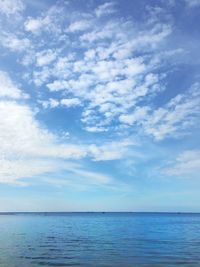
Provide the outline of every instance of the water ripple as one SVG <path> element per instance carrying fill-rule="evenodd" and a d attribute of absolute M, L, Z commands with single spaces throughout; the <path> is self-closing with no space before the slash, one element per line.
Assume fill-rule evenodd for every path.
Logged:
<path fill-rule="evenodd" d="M 6 215 L 0 217 L 0 266 L 12 267 L 17 266 L 23 267 L 54 266 L 109 267 L 172 267 L 176 266 L 193 267 L 200 267 L 200 215 L 152 214 L 125 214 L 76 214 L 56 216 L 40 215 L 35 216 L 21 215 L 13 216 Z"/>

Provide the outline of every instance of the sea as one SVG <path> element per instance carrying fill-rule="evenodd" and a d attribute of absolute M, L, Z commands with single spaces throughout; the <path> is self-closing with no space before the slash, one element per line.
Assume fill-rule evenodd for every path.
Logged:
<path fill-rule="evenodd" d="M 128 213 L 102 212 L 84 212 L 50 213 L 0 213 L 0 267 L 29 267 L 52 266 L 110 267 L 161 267 L 165 266 L 169 267 L 178 266 L 200 266 L 200 214 L 184 213 L 136 213 L 132 212 Z"/>

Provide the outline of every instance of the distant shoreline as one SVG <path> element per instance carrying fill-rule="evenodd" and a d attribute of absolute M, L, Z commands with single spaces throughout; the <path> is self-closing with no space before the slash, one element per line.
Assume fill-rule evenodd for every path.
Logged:
<path fill-rule="evenodd" d="M 0 216 L 3 215 L 27 215 L 31 214 L 40 215 L 53 215 L 76 214 L 177 214 L 200 214 L 200 212 L 161 212 L 148 211 L 143 212 L 133 211 L 59 211 L 61 212 L 54 211 L 50 212 L 42 211 L 17 211 L 15 212 L 0 212 Z"/>

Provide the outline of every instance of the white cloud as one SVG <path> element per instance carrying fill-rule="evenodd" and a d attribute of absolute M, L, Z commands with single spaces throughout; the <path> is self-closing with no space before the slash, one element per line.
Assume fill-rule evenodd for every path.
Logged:
<path fill-rule="evenodd" d="M 121 115 L 119 118 L 119 120 L 123 123 L 125 123 L 131 125 L 135 123 L 136 123 L 140 122 L 139 123 L 145 119 L 148 113 L 149 109 L 149 107 L 137 107 L 135 111 L 132 113 L 125 115 Z"/>
<path fill-rule="evenodd" d="M 35 84 L 35 85 L 40 86 L 44 84 L 44 83 L 48 81 L 48 80 L 51 76 L 52 74 L 52 70 L 46 66 L 44 66 L 40 69 L 42 70 L 37 70 L 33 71 L 33 80 Z"/>
<path fill-rule="evenodd" d="M 195 83 L 192 87 L 183 94 L 179 94 L 173 98 L 167 103 L 161 107 L 156 109 L 150 106 L 136 106 L 134 112 L 128 112 L 127 114 L 123 114 L 119 116 L 119 121 L 123 124 L 127 124 L 136 127 L 141 130 L 147 135 L 151 135 L 157 140 L 161 140 L 167 137 L 177 137 L 184 134 L 188 131 L 191 126 L 196 126 L 199 117 L 200 107 L 200 97 L 199 84 Z M 153 79 L 149 79 L 150 84 Z"/>
<path fill-rule="evenodd" d="M 12 183 L 23 184 L 27 178 L 33 178 L 39 175 L 42 176 L 48 173 L 53 175 L 54 172 L 58 172 L 67 168 L 68 172 L 71 171 L 68 167 L 63 167 L 62 159 L 79 159 L 88 156 L 97 160 L 107 160 L 120 158 L 120 152 L 114 152 L 114 144 L 102 147 L 101 146 L 98 153 L 98 146 L 94 146 L 65 143 L 60 143 L 59 138 L 50 132 L 37 121 L 35 117 L 35 113 L 31 108 L 26 105 L 17 103 L 16 101 L 0 100 L 0 116 L 1 120 L 0 127 L 0 162 L 1 166 L 0 171 L 0 182 L 7 183 Z M 110 181 L 108 176 L 96 173 L 92 173 L 82 169 L 81 173 L 82 177 L 93 178 L 97 181 L 104 184 Z M 111 146 L 113 151 L 112 156 L 106 149 L 111 151 Z M 104 159 L 100 157 L 100 153 L 104 154 Z M 77 169 L 72 172 L 79 174 Z M 122 144 L 123 147 L 129 144 Z M 56 104 L 52 101 L 52 106 Z M 118 145 L 118 150 L 120 150 L 120 145 Z"/>
<path fill-rule="evenodd" d="M 100 126 L 91 126 L 93 127 L 87 126 L 89 127 L 85 127 L 85 130 L 89 132 L 96 133 L 101 132 L 105 132 L 108 130 L 104 127 Z"/>
<path fill-rule="evenodd" d="M 68 87 L 68 83 L 65 81 L 56 80 L 52 83 L 47 84 L 48 89 L 51 91 L 58 91 L 66 89 Z"/>
<path fill-rule="evenodd" d="M 18 57 L 18 62 L 23 62 L 23 74 L 38 87 L 33 98 L 45 108 L 54 108 L 63 107 L 70 108 L 79 106 L 82 111 L 82 128 L 91 133 L 86 135 L 107 136 L 108 130 L 117 131 L 124 136 L 123 130 L 145 134 L 157 140 L 161 140 L 167 137 L 177 137 L 197 121 L 199 117 L 199 85 L 190 90 L 175 97 L 159 107 L 154 106 L 153 97 L 158 95 L 164 89 L 165 69 L 171 69 L 171 65 L 166 61 L 168 52 L 173 57 L 171 50 L 167 51 L 167 41 L 174 27 L 169 20 L 161 18 L 162 13 L 160 8 L 155 8 L 151 14 L 146 16 L 146 22 L 138 20 L 137 25 L 128 19 L 111 16 L 117 10 L 114 2 L 106 2 L 87 14 L 78 17 L 73 14 L 66 15 L 64 7 L 58 8 L 59 4 L 42 13 L 37 17 L 28 17 L 23 25 L 26 32 L 3 33 L 1 40 L 2 45 L 12 51 L 22 52 L 23 60 Z M 6 73 L 0 72 L 0 97 L 4 100 L 0 102 L 0 115 L 1 119 L 0 130 L 0 165 L 0 181 L 7 182 L 18 182 L 22 179 L 56 171 L 63 170 L 61 166 L 67 159 L 74 160 L 88 157 L 95 161 L 112 160 L 118 160 L 128 155 L 129 149 L 132 143 L 126 140 L 121 140 L 96 144 L 72 144 L 51 133 L 36 120 L 35 114 L 30 107 L 8 99 L 20 100 L 27 97 L 19 87 L 11 81 Z M 105 184 L 110 183 L 112 178 L 107 175 L 95 173 L 80 167 L 76 169 L 67 167 L 67 171 L 84 179 L 90 178 Z M 186 164 L 186 160 L 177 158 L 175 165 L 168 169 L 168 174 L 178 175 L 183 170 L 188 173 L 192 168 L 196 168 L 198 161 L 187 159 L 190 163 Z M 1 1 L 0 11 L 8 16 L 19 13 L 24 10 L 24 6 L 17 6 L 8 4 L 22 1 Z M 199 5 L 197 0 L 192 0 L 187 4 L 192 7 Z M 19 67 L 17 75 L 21 71 Z"/>
<path fill-rule="evenodd" d="M 39 103 L 41 103 L 44 108 L 54 108 L 58 107 L 60 103 L 59 102 L 58 100 L 50 98 L 49 100 L 39 101 Z"/>
<path fill-rule="evenodd" d="M 190 7 L 195 7 L 200 6 L 200 0 L 185 0 L 185 3 Z"/>
<path fill-rule="evenodd" d="M 160 140 L 167 136 L 175 136 L 185 132 L 184 130 L 195 124 L 198 119 L 200 110 L 200 93 L 199 89 L 200 85 L 197 83 L 192 86 L 192 88 L 184 94 L 180 94 L 170 100 L 165 106 L 153 111 L 152 114 L 147 117 L 146 121 L 143 122 L 143 127 L 147 134 L 153 135 L 155 139 Z"/>
<path fill-rule="evenodd" d="M 114 22 L 110 21 L 110 22 L 104 25 L 103 30 L 102 27 L 97 27 L 92 31 L 84 33 L 80 36 L 80 40 L 84 42 L 88 42 L 91 43 L 104 40 L 119 39 L 120 39 L 121 35 L 120 37 L 121 30 L 120 32 L 119 27 L 120 26 L 119 22 Z M 122 23 L 121 27 L 125 26 Z"/>
<path fill-rule="evenodd" d="M 36 61 L 32 65 L 36 67 L 31 75 L 36 86 L 46 85 L 50 92 L 57 92 L 59 100 L 65 95 L 70 95 L 71 98 L 78 99 L 83 105 L 83 109 L 82 120 L 84 129 L 91 132 L 101 132 L 109 130 L 109 126 L 114 121 L 121 122 L 121 118 L 137 108 L 139 102 L 159 93 L 162 89 L 161 82 L 164 76 L 162 73 L 159 73 L 158 68 L 161 61 L 158 55 L 154 53 L 157 47 L 163 43 L 170 34 L 172 30 L 171 24 L 167 21 L 163 22 L 156 20 L 149 27 L 149 20 L 143 26 L 143 22 L 138 28 L 128 19 L 124 19 L 108 17 L 101 18 L 101 16 L 117 11 L 114 2 L 106 2 L 95 9 L 96 18 L 92 12 L 84 14 L 77 20 L 74 13 L 70 16 L 68 21 L 63 19 L 64 15 L 64 11 L 55 6 L 45 12 L 36 18 L 29 18 L 25 24 L 26 29 L 34 31 L 38 34 L 43 31 L 51 31 L 52 38 L 51 45 L 47 46 L 45 50 L 41 49 L 35 53 Z M 58 106 L 58 103 L 51 103 L 47 101 L 43 104 L 49 107 Z M 84 116 L 84 112 L 91 109 L 95 112 L 91 115 Z M 55 27 L 60 31 L 58 35 L 50 30 Z M 24 58 L 25 64 L 29 64 L 30 60 Z M 62 27 L 68 23 L 69 26 L 67 30 Z M 65 50 L 61 39 L 65 41 Z M 51 50 L 56 44 L 57 50 Z M 32 21 L 34 28 L 30 27 Z M 165 59 L 162 54 L 162 61 Z M 70 49 L 67 48 L 69 44 Z"/>
<path fill-rule="evenodd" d="M 0 97 L 6 97 L 16 99 L 27 98 L 28 96 L 28 95 L 22 92 L 18 87 L 18 86 L 13 83 L 9 76 L 6 72 L 0 71 Z"/>
<path fill-rule="evenodd" d="M 60 100 L 55 99 L 51 98 L 49 100 L 39 101 L 39 103 L 41 103 L 44 108 L 54 108 L 62 106 L 67 107 L 72 107 L 77 106 L 81 104 L 80 100 L 77 98 L 64 98 Z"/>
<path fill-rule="evenodd" d="M 83 31 L 90 28 L 91 26 L 91 22 L 87 20 L 78 20 L 80 21 L 76 21 L 70 24 L 68 28 L 68 31 L 71 32 Z"/>
<path fill-rule="evenodd" d="M 0 101 L 0 116 L 1 120 L 0 127 L 0 141 L 1 145 L 0 150 L 1 161 L 2 165 L 0 171 L 0 180 L 6 181 L 6 179 L 13 181 L 22 178 L 27 178 L 25 176 L 29 174 L 29 177 L 33 176 L 37 173 L 45 171 L 52 171 L 52 166 L 45 164 L 46 160 L 48 164 L 49 159 L 75 159 L 83 157 L 87 154 L 87 152 L 84 146 L 69 144 L 57 144 L 57 137 L 49 132 L 36 121 L 34 112 L 26 105 L 21 105 L 13 101 Z M 27 166 L 17 170 L 21 163 Z M 41 162 L 41 169 L 37 166 L 36 162 Z M 10 168 L 11 172 L 7 172 L 8 178 L 6 175 L 6 169 Z M 21 170 L 25 175 L 19 176 Z"/>
<path fill-rule="evenodd" d="M 57 52 L 50 49 L 47 50 L 38 52 L 37 54 L 36 52 L 36 62 L 37 66 L 41 67 L 49 64 L 54 61 L 57 57 Z"/>
<path fill-rule="evenodd" d="M 73 168 L 73 173 L 74 173 L 80 176 L 80 177 L 84 177 L 87 180 L 89 177 L 90 183 L 92 182 L 94 184 L 108 184 L 112 182 L 113 178 L 111 176 L 107 175 L 94 172 L 83 170 L 85 169 L 81 169 L 75 168 L 74 170 Z"/>
<path fill-rule="evenodd" d="M 67 166 L 66 167 L 63 163 L 62 167 L 65 172 L 66 170 L 66 174 L 67 178 L 63 177 L 57 177 L 55 178 L 53 174 L 53 178 L 46 178 L 46 177 L 42 179 L 43 181 L 53 185 L 59 186 L 65 186 L 81 191 L 88 190 L 92 187 L 101 187 L 108 188 L 112 190 L 123 190 L 121 191 L 127 190 L 127 186 L 124 184 L 118 181 L 116 185 L 116 182 L 115 177 L 111 176 L 104 173 L 101 173 L 85 169 L 81 165 L 77 164 L 67 164 Z"/>
<path fill-rule="evenodd" d="M 82 34 L 80 33 L 75 36 L 75 39 L 83 41 L 83 46 L 81 46 L 83 53 L 79 53 L 78 58 L 75 52 L 71 58 L 60 58 L 53 67 L 49 78 L 53 76 L 53 80 L 45 85 L 52 92 L 58 92 L 60 91 L 72 94 L 76 98 L 78 98 L 85 103 L 84 111 L 92 109 L 96 112 L 92 116 L 97 118 L 92 123 L 92 119 L 88 113 L 87 117 L 83 116 L 82 121 L 85 125 L 84 127 L 87 131 L 96 132 L 104 131 L 108 129 L 106 123 L 110 124 L 115 118 L 127 113 L 131 109 L 137 108 L 137 103 L 148 96 L 158 93 L 161 89 L 160 82 L 164 76 L 161 74 L 154 73 L 159 61 L 154 59 L 158 57 L 157 55 L 147 56 L 134 56 L 134 51 L 149 51 L 149 53 L 170 34 L 171 30 L 170 26 L 159 23 L 153 26 L 152 31 L 144 31 L 133 33 L 128 29 L 134 26 L 129 21 L 121 23 L 117 20 L 106 23 L 104 27 L 100 27 L 96 23 L 95 28 L 92 32 Z M 98 116 L 102 121 L 102 116 L 106 118 L 103 125 L 99 125 Z M 93 42 L 97 42 L 95 46 L 89 44 L 89 48 L 84 42 Z"/>
<path fill-rule="evenodd" d="M 170 101 L 160 108 L 154 109 L 150 106 L 137 106 L 134 111 L 129 113 L 120 115 L 119 119 L 121 123 L 125 124 L 138 126 L 141 131 L 147 135 L 151 135 L 157 140 L 161 140 L 167 137 L 176 137 L 180 135 L 185 135 L 185 130 L 192 126 L 194 126 L 198 120 L 199 116 L 200 108 L 200 101 L 199 84 L 197 83 L 191 87 L 191 89 L 182 94 L 180 94 L 170 100 Z"/>
<path fill-rule="evenodd" d="M 71 73 L 71 69 L 73 65 L 72 61 L 74 61 L 74 53 L 70 53 L 69 55 L 63 57 L 59 57 L 57 61 L 54 66 L 54 72 L 55 76 L 62 79 L 67 78 L 68 78 L 69 74 Z"/>
<path fill-rule="evenodd" d="M 39 17 L 35 18 L 31 17 L 28 17 L 24 24 L 24 28 L 27 32 L 31 32 L 33 34 L 38 35 L 42 33 L 43 32 L 47 32 L 55 34 L 53 35 L 59 34 L 62 32 L 61 31 L 59 23 L 61 21 L 62 17 L 62 8 L 60 8 L 56 5 L 53 5 L 53 6 L 43 13 Z"/>
<path fill-rule="evenodd" d="M 114 160 L 123 158 L 126 154 L 127 157 L 127 151 L 130 147 L 131 146 L 135 145 L 135 142 L 128 140 L 121 140 L 118 142 L 113 142 L 107 143 L 103 145 L 99 146 L 93 145 L 90 146 L 90 150 L 93 155 L 95 161 L 99 161 Z"/>
<path fill-rule="evenodd" d="M 70 98 L 72 99 L 68 98 L 64 98 L 66 99 L 63 99 L 60 101 L 61 105 L 68 106 L 66 107 L 71 107 L 75 106 L 80 105 L 80 100 L 77 98 Z"/>
<path fill-rule="evenodd" d="M 25 25 L 25 30 L 28 31 L 29 31 L 33 33 L 37 33 L 41 29 L 43 25 L 43 21 L 42 21 L 39 19 L 28 18 L 27 21 L 26 20 L 24 27 Z"/>
<path fill-rule="evenodd" d="M 25 5 L 24 5 L 23 1 L 19 0 L 0 0 L 0 13 L 2 13 L 6 15 L 7 16 L 15 15 L 20 13 L 25 9 Z"/>
<path fill-rule="evenodd" d="M 26 49 L 31 47 L 31 41 L 27 38 L 20 38 L 15 35 L 16 34 L 6 33 L 4 32 L 2 35 L 0 43 L 1 43 L 1 45 L 11 50 L 12 51 L 18 51 L 20 52 L 26 50 Z"/>
<path fill-rule="evenodd" d="M 97 17 L 99 17 L 111 14 L 116 12 L 115 5 L 113 2 L 107 2 L 99 6 L 95 9 L 95 13 Z"/>
<path fill-rule="evenodd" d="M 94 11 L 82 14 L 78 20 L 75 12 L 66 19 L 65 9 L 57 4 L 45 11 L 37 17 L 29 17 L 24 24 L 25 30 L 36 34 L 31 36 L 34 45 L 21 61 L 27 68 L 27 76 L 39 87 L 50 90 L 47 98 L 41 102 L 44 108 L 48 108 L 81 106 L 83 110 L 81 120 L 86 131 L 95 133 L 131 127 L 136 127 L 144 133 L 160 140 L 168 136 L 177 136 L 179 132 L 187 128 L 196 117 L 198 100 L 187 95 L 183 96 L 181 101 L 173 105 L 169 103 L 157 108 L 152 106 L 152 99 L 165 89 L 164 80 L 166 76 L 161 71 L 165 72 L 165 66 L 171 51 L 166 51 L 166 41 L 173 29 L 171 20 L 160 7 L 146 8 L 148 12 L 146 22 L 139 22 L 137 26 L 129 19 L 122 19 L 106 15 L 116 12 L 116 6 L 114 2 L 107 2 L 97 7 Z M 28 40 L 14 35 L 5 42 L 7 47 L 13 50 L 19 48 L 24 51 L 31 45 Z M 48 41 L 41 35 L 41 40 L 37 46 L 38 36 L 41 32 L 49 35 Z M 65 25 L 69 25 L 67 31 Z"/>
<path fill-rule="evenodd" d="M 174 162 L 175 163 L 171 163 L 168 167 L 161 170 L 162 174 L 172 177 L 189 178 L 199 177 L 200 169 L 200 151 L 198 150 L 187 150 L 189 151 L 185 151 L 178 156 Z"/>
<path fill-rule="evenodd" d="M 0 128 L 1 150 L 1 155 L 12 155 L 16 156 L 16 153 L 20 158 L 20 155 L 25 155 L 29 154 L 34 155 L 34 151 L 38 154 L 37 150 L 40 146 L 40 145 L 44 144 L 44 139 L 47 143 L 52 141 L 53 136 L 52 136 L 46 131 L 41 129 L 39 125 L 34 118 L 34 114 L 27 105 L 20 105 L 13 101 L 1 101 L 0 104 L 1 130 Z"/>
<path fill-rule="evenodd" d="M 25 179 L 33 177 L 39 175 L 47 173 L 55 172 L 58 168 L 54 161 L 49 160 L 25 159 L 22 160 L 20 159 L 7 160 L 2 158 L 0 161 L 1 170 L 0 173 L 0 183 L 14 184 L 22 186 L 28 185 L 29 184 Z M 24 178 L 23 182 L 21 179 L 23 179 Z"/>
<path fill-rule="evenodd" d="M 55 137 L 37 123 L 31 110 L 26 106 L 22 106 L 14 102 L 8 101 L 10 102 L 0 101 L 0 115 L 1 119 L 0 130 L 0 141 L 1 145 L 0 152 L 1 157 L 0 158 L 0 182 L 7 183 L 12 183 L 23 184 L 21 180 L 23 178 L 32 178 L 38 175 L 42 176 L 43 174 L 47 173 L 51 174 L 57 171 L 64 170 L 66 167 L 69 172 L 73 170 L 57 160 L 64 158 L 77 159 L 86 156 L 88 149 L 77 145 L 67 144 L 56 144 Z M 104 179 L 106 176 L 95 173 L 90 173 L 86 170 L 80 175 L 99 180 Z M 72 172 L 79 172 L 76 169 Z M 25 179 L 23 183 L 27 183 Z M 94 184 L 94 181 L 90 182 Z"/>

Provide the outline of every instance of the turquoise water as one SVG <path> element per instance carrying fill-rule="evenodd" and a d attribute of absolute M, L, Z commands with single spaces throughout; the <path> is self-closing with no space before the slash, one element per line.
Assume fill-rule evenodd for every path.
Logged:
<path fill-rule="evenodd" d="M 158 267 L 165 266 L 169 267 L 176 266 L 200 266 L 200 214 L 142 213 L 42 213 L 34 214 L 8 214 L 0 215 L 0 266 L 4 267 L 63 266 L 105 267 L 114 266 L 126 267 L 141 266 Z"/>

